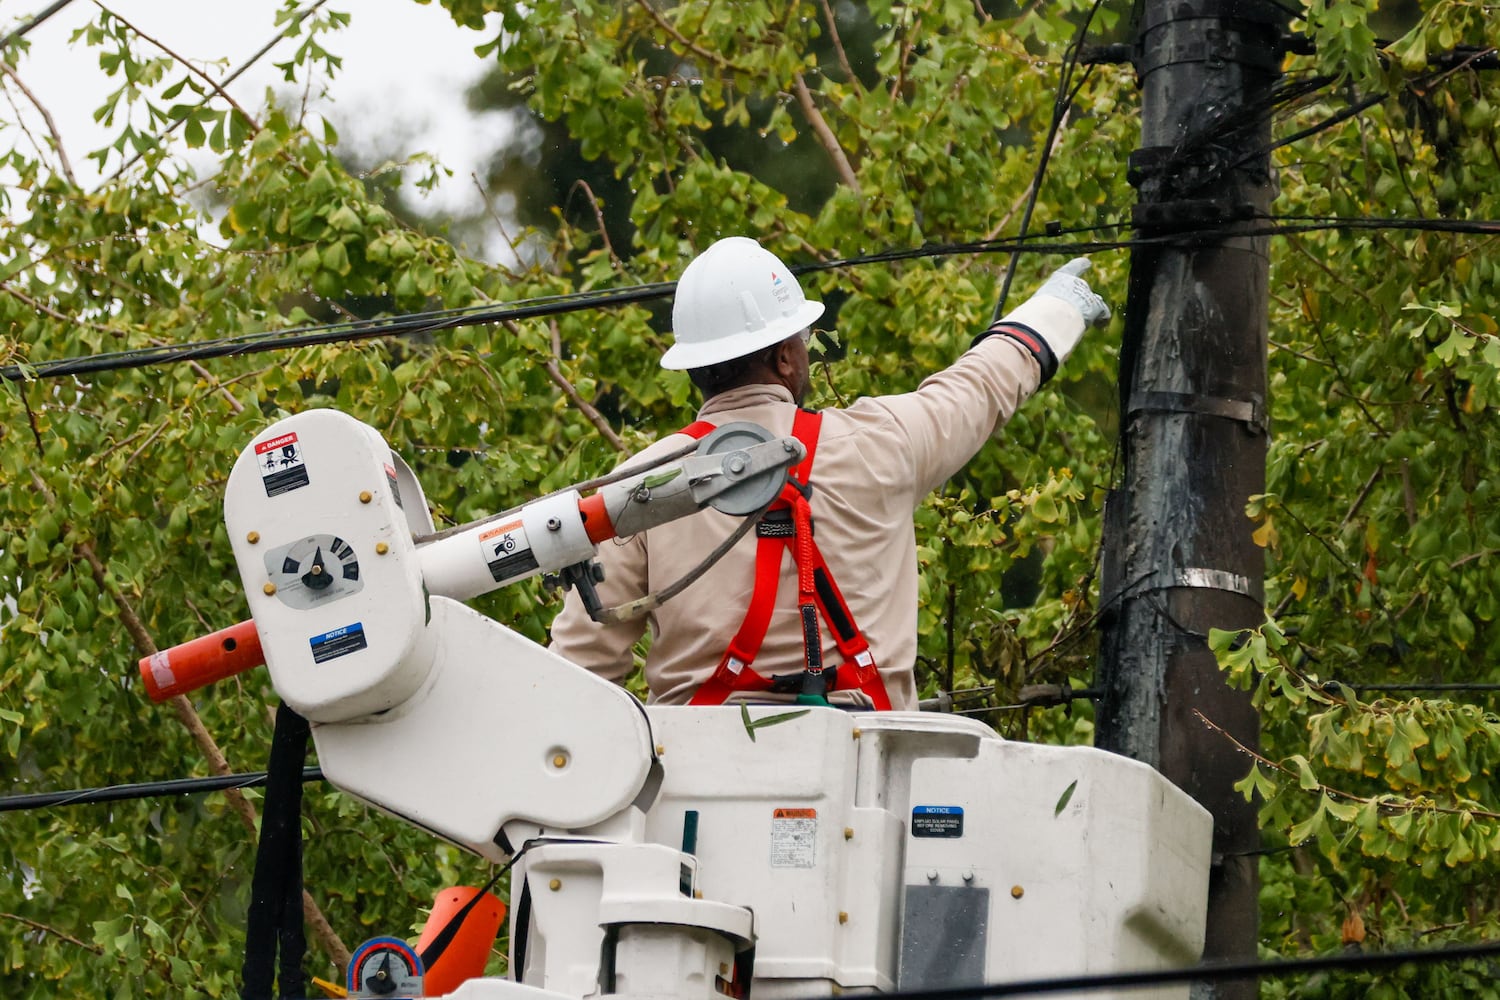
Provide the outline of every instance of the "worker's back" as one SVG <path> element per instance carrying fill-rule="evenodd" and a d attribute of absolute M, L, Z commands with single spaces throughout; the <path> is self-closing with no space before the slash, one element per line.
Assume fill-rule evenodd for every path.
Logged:
<path fill-rule="evenodd" d="M 984 341 L 951 367 L 930 377 L 913 393 L 862 399 L 849 408 L 823 410 L 811 472 L 814 537 L 853 618 L 868 641 L 894 709 L 916 708 L 913 668 L 916 653 L 917 571 L 912 513 L 920 499 L 970 459 L 992 433 L 1037 386 L 1037 369 L 1029 357 L 1006 341 Z M 757 539 L 746 536 L 696 583 L 656 611 L 647 674 L 654 701 L 686 703 L 719 663 L 743 619 L 755 586 Z M 599 590 L 606 606 L 621 603 L 665 588 L 691 570 L 733 532 L 739 520 L 710 511 L 605 547 L 600 554 L 607 575 Z M 595 625 L 573 597 L 552 630 L 554 649 L 575 662 L 617 679 L 631 669 L 629 650 L 639 627 Z M 803 632 L 797 609 L 797 574 L 791 558 L 782 558 L 774 611 L 754 668 L 764 675 L 798 673 L 804 668 Z M 756 384 L 728 390 L 707 401 L 698 417 L 715 425 L 742 420 L 759 424 L 775 435 L 790 435 L 797 407 L 784 386 Z M 688 440 L 671 434 L 631 460 L 631 464 L 674 451 Z M 841 662 L 828 621 L 820 621 L 824 665 L 831 667 Z M 856 692 L 843 690 L 829 696 L 834 703 L 867 703 Z M 756 700 L 772 700 L 779 696 L 758 692 Z"/>

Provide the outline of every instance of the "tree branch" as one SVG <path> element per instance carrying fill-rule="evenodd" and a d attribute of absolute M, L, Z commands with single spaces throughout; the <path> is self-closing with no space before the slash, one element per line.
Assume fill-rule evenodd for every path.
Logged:
<path fill-rule="evenodd" d="M 857 93 L 864 93 L 864 88 L 861 82 L 854 72 L 849 62 L 837 28 L 835 16 L 831 6 L 829 0 L 820 0 L 829 34 L 839 64 L 850 84 Z"/>
<path fill-rule="evenodd" d="M 581 189 L 586 197 L 593 212 L 601 239 L 616 272 L 623 275 L 623 266 L 611 243 L 601 207 L 591 187 L 585 180 L 579 179 L 573 184 L 573 190 Z"/>
<path fill-rule="evenodd" d="M 103 12 L 119 22 L 139 37 L 155 46 L 182 66 L 189 72 L 205 82 L 209 88 L 243 118 L 253 131 L 260 132 L 261 125 L 223 89 L 223 85 L 195 66 L 192 62 L 180 55 L 161 41 L 146 33 L 114 11 L 95 0 L 95 5 Z"/>
<path fill-rule="evenodd" d="M 49 111 L 23 82 L 10 65 L 0 61 L 0 71 L 17 86 L 41 115 L 52 138 L 54 148 L 58 156 L 61 168 L 70 185 L 76 188 L 78 183 L 63 145 L 61 136 Z"/>
<path fill-rule="evenodd" d="M 649 0 L 636 0 L 636 4 L 665 32 L 686 50 L 696 55 L 722 70 L 726 70 L 748 74 L 748 70 L 733 63 L 720 53 L 705 49 L 685 36 L 658 11 Z"/>
<path fill-rule="evenodd" d="M 52 936 L 97 955 L 104 955 L 103 948 L 85 942 L 71 935 L 50 926 L 20 915 L 9 913 L 0 912 L 0 919 L 7 919 L 22 924 L 35 930 Z"/>
<path fill-rule="evenodd" d="M 120 619 L 141 657 L 148 657 L 158 652 L 158 648 L 132 604 L 118 587 L 110 583 L 105 565 L 88 541 L 79 541 L 74 548 L 88 565 L 97 586 L 111 597 L 119 610 Z M 233 773 L 225 755 L 187 698 L 180 694 L 170 700 L 172 709 L 189 733 L 215 775 L 226 776 Z M 313 935 L 341 971 L 347 967 L 351 954 L 328 922 L 313 897 L 304 888 L 303 897 L 304 917 L 312 927 Z M 239 789 L 230 788 L 223 791 L 226 800 L 252 835 L 257 833 L 256 813 L 253 806 Z M 33 470 L 32 479 L 38 492 L 50 507 L 57 507 L 57 500 L 40 476 Z"/>
<path fill-rule="evenodd" d="M 550 324 L 552 339 L 552 356 L 547 359 L 544 366 L 549 377 L 613 448 L 622 453 L 629 453 L 629 448 L 612 428 L 604 417 L 590 402 L 583 398 L 576 388 L 561 371 L 559 362 L 561 355 L 560 330 L 553 319 Z M 506 325 L 514 335 L 519 333 L 514 324 L 508 321 Z"/>
<path fill-rule="evenodd" d="M 54 309 L 48 305 L 22 292 L 5 282 L 0 282 L 0 290 L 15 298 L 36 311 L 67 324 L 91 329 L 120 338 L 128 336 L 128 331 L 113 328 L 76 317 L 70 317 Z"/>
<path fill-rule="evenodd" d="M 246 61 L 219 82 L 211 84 L 217 93 L 224 93 L 223 89 L 248 70 L 292 32 L 298 29 L 304 20 L 328 1 L 316 0 L 292 17 L 281 30 Z M 143 154 L 138 152 L 120 166 L 112 176 L 111 180 L 118 179 L 124 171 L 142 158 Z M 306 167 L 287 157 L 286 162 L 295 170 L 305 177 L 308 173 Z M 171 134 L 185 119 L 177 119 L 163 132 L 163 136 Z"/>
<path fill-rule="evenodd" d="M 857 194 L 861 193 L 860 186 L 848 159 L 834 134 L 815 105 L 810 91 L 802 75 L 799 71 L 794 76 L 794 83 L 799 103 L 809 124 L 832 161 L 842 183 Z"/>
<path fill-rule="evenodd" d="M 1320 783 L 1314 788 L 1306 791 L 1316 791 L 1340 799 L 1361 804 L 1376 804 L 1382 811 L 1395 812 L 1423 812 L 1459 815 L 1485 819 L 1500 820 L 1500 812 L 1454 806 L 1447 806 L 1405 798 L 1364 797 Z M 1243 753 L 1254 761 L 1300 783 L 1300 775 L 1281 764 L 1271 760 L 1245 745 L 1224 729 L 1211 721 L 1199 710 L 1193 709 L 1194 714 L 1210 730 L 1221 735 Z"/>
<path fill-rule="evenodd" d="M 488 191 L 481 182 L 477 173 L 471 171 L 470 177 L 483 202 L 486 212 L 495 224 L 498 231 L 515 256 L 517 261 L 521 261 L 520 245 L 507 231 L 503 221 L 495 210 Z M 513 273 L 511 268 L 505 264 L 499 265 L 508 273 Z"/>

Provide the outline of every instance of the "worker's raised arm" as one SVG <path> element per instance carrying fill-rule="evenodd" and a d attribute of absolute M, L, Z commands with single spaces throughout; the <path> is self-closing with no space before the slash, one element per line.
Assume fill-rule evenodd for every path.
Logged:
<path fill-rule="evenodd" d="M 914 392 L 860 402 L 887 408 L 906 432 L 910 441 L 917 501 L 963 467 L 1032 394 L 1051 377 L 1076 346 L 1088 326 L 1105 324 L 1111 316 L 1110 309 L 1081 276 L 1090 265 L 1086 258 L 1077 258 L 1055 271 L 1030 299 L 1010 312 L 975 339 L 969 351 L 948 368 L 929 376 Z"/>

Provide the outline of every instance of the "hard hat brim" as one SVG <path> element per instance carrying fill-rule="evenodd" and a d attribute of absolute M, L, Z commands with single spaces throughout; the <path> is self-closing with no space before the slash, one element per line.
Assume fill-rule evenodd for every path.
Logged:
<path fill-rule="evenodd" d="M 791 315 L 778 318 L 760 329 L 700 343 L 675 342 L 662 356 L 660 366 L 667 370 L 687 370 L 705 367 L 743 357 L 778 343 L 808 327 L 825 312 L 824 303 L 817 301 L 806 301 Z"/>

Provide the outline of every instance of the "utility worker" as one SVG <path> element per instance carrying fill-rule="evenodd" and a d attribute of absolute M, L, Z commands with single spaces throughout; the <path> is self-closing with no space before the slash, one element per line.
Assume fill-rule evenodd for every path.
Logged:
<path fill-rule="evenodd" d="M 846 409 L 802 410 L 810 385 L 808 339 L 824 305 L 808 300 L 783 262 L 749 238 L 733 237 L 716 242 L 690 263 L 678 283 L 673 307 L 674 345 L 662 356 L 662 368 L 687 371 L 705 399 L 695 424 L 659 440 L 628 461 L 633 465 L 668 455 L 727 421 L 751 421 L 778 435 L 797 435 L 809 454 L 760 524 L 692 585 L 644 619 L 602 626 L 589 618 L 576 591 L 570 591 L 552 629 L 552 650 L 607 678 L 622 681 L 633 669 L 633 648 L 649 621 L 652 637 L 645 668 L 651 701 L 668 704 L 721 704 L 727 701 L 795 701 L 914 711 L 918 573 L 912 513 L 925 496 L 961 468 L 1055 371 L 1090 325 L 1106 323 L 1111 311 L 1080 276 L 1089 264 L 1081 257 L 1060 268 L 1030 299 L 987 329 L 953 365 L 928 377 L 913 392 L 860 399 Z M 636 600 L 679 580 L 730 535 L 741 520 L 709 510 L 601 547 L 599 597 L 606 607 Z"/>

